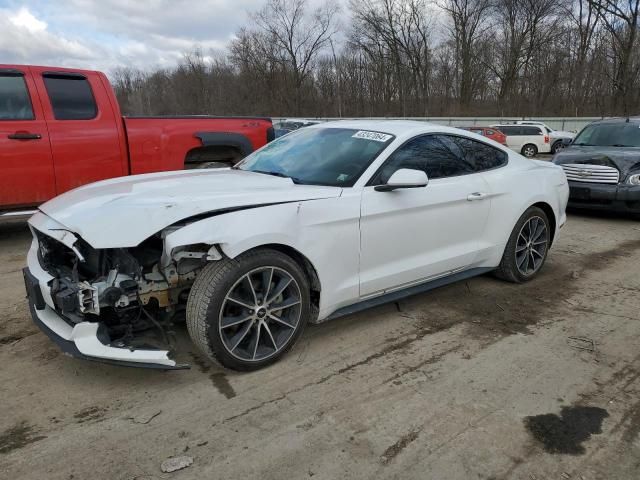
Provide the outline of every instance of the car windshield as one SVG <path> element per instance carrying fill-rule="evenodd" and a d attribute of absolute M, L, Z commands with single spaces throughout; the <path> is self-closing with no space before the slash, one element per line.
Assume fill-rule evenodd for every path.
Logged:
<path fill-rule="evenodd" d="M 573 145 L 584 146 L 602 146 L 625 147 L 640 147 L 640 124 L 623 122 L 619 123 L 610 123 L 594 124 L 586 126 L 578 135 L 574 140 Z"/>
<path fill-rule="evenodd" d="M 340 128 L 305 128 L 291 133 L 275 140 L 260 150 L 250 155 L 234 168 L 247 171 L 291 178 L 295 183 L 345 187 L 351 187 L 374 160 L 394 139 L 393 135 L 379 132 Z"/>

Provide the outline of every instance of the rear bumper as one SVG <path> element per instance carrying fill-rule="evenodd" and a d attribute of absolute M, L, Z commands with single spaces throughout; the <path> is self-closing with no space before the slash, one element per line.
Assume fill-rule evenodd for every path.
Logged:
<path fill-rule="evenodd" d="M 161 369 L 179 369 L 188 368 L 188 365 L 180 365 L 169 357 L 169 352 L 165 350 L 139 349 L 132 349 L 110 346 L 110 338 L 104 325 L 99 322 L 87 322 L 74 323 L 66 319 L 56 311 L 51 295 L 49 284 L 54 279 L 47 272 L 42 269 L 37 259 L 37 244 L 35 239 L 28 254 L 28 267 L 23 269 L 23 273 L 30 312 L 34 323 L 55 343 L 67 354 L 73 357 L 117 365 Z"/>
<path fill-rule="evenodd" d="M 603 184 L 591 184 L 584 182 L 577 182 L 569 181 L 570 191 L 570 195 L 568 207 L 573 208 L 591 209 L 633 213 L 640 213 L 640 186 Z"/>

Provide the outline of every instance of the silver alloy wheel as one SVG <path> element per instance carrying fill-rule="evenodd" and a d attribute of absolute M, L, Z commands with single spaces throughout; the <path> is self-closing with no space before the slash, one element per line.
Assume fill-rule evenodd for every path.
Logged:
<path fill-rule="evenodd" d="M 524 155 L 529 158 L 533 157 L 537 153 L 535 147 L 529 145 L 529 146 L 524 147 L 523 152 Z"/>
<path fill-rule="evenodd" d="M 530 276 L 536 273 L 541 267 L 545 257 L 548 245 L 547 232 L 547 227 L 545 222 L 540 216 L 533 216 L 522 226 L 517 239 L 515 252 L 516 260 L 516 265 L 520 273 L 525 276 Z"/>
<path fill-rule="evenodd" d="M 219 313 L 219 332 L 225 348 L 232 356 L 244 361 L 263 361 L 273 356 L 286 347 L 295 332 L 300 321 L 302 309 L 300 288 L 293 276 L 281 268 L 273 266 L 265 266 L 253 270 L 242 276 L 227 292 Z"/>

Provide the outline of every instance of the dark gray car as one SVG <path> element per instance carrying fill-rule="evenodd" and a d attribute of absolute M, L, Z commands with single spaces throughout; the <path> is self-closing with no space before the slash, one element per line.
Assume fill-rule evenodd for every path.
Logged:
<path fill-rule="evenodd" d="M 640 117 L 625 119 L 608 119 L 592 123 L 586 126 L 567 147 L 556 154 L 552 161 L 564 168 L 570 187 L 569 207 L 640 213 Z"/>

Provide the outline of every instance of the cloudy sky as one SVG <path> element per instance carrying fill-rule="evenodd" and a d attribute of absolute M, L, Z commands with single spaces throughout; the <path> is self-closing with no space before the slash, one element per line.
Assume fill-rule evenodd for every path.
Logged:
<path fill-rule="evenodd" d="M 224 47 L 237 29 L 248 22 L 248 12 L 259 9 L 265 0 L 32 0 L 0 0 L 0 63 L 23 63 L 98 69 L 108 71 L 121 64 L 145 69 L 174 65 L 184 52 L 200 46 L 205 53 Z"/>

